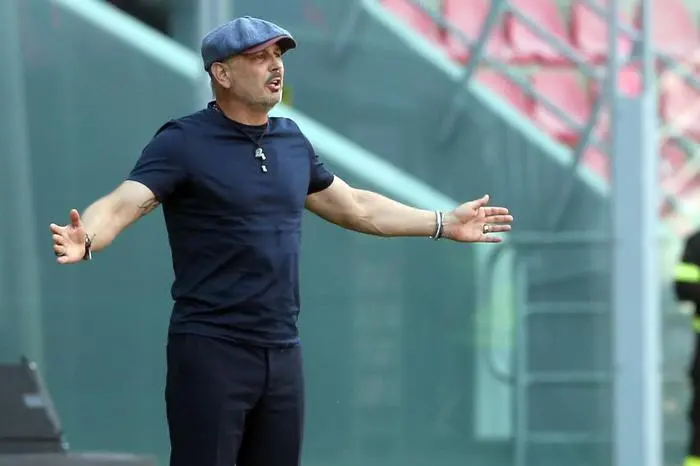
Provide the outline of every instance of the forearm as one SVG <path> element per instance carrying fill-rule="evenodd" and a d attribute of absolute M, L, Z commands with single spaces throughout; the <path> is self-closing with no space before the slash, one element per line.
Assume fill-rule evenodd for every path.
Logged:
<path fill-rule="evenodd" d="M 90 205 L 82 214 L 82 220 L 86 233 L 92 240 L 91 251 L 96 252 L 108 247 L 125 227 L 124 222 L 120 220 L 118 202 L 108 196 L 100 199 Z"/>
<path fill-rule="evenodd" d="M 408 206 L 373 192 L 362 190 L 354 190 L 353 195 L 358 207 L 358 213 L 347 217 L 343 226 L 356 231 L 377 236 L 391 237 L 402 236 L 406 237 L 415 236 L 427 237 L 434 234 L 436 230 L 436 216 L 434 211 L 420 209 Z"/>
<path fill-rule="evenodd" d="M 125 189 L 118 190 L 111 194 L 95 202 L 86 209 L 82 216 L 85 230 L 92 240 L 91 248 L 94 253 L 109 246 L 120 233 L 130 225 L 159 206 L 159 201 L 149 192 L 144 192 L 144 187 L 136 186 L 142 191 L 139 196 L 135 196 L 133 190 L 129 192 Z"/>

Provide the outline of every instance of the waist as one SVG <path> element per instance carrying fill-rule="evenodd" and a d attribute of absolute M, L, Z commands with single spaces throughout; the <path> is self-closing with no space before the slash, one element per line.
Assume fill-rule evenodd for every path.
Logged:
<path fill-rule="evenodd" d="M 195 335 L 224 340 L 237 344 L 266 348 L 287 348 L 299 346 L 300 340 L 296 326 L 287 329 L 271 328 L 246 328 L 235 325 L 195 320 L 177 319 L 174 314 L 168 329 L 169 335 Z"/>

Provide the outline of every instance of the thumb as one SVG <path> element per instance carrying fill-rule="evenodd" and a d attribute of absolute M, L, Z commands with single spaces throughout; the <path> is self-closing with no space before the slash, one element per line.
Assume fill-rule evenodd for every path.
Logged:
<path fill-rule="evenodd" d="M 486 195 L 485 195 L 481 198 L 474 201 L 473 200 L 473 204 L 472 204 L 475 209 L 478 209 L 488 204 L 490 197 L 487 193 Z"/>
<path fill-rule="evenodd" d="M 82 226 L 80 215 L 76 209 L 72 209 L 69 214 L 70 222 L 71 220 L 71 225 L 75 228 Z"/>

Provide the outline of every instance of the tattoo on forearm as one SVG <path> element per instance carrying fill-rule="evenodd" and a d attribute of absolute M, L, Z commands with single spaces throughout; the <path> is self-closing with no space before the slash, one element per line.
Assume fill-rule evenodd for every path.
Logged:
<path fill-rule="evenodd" d="M 138 207 L 141 216 L 145 215 L 149 213 L 160 205 L 160 203 L 156 197 L 145 202 Z"/>

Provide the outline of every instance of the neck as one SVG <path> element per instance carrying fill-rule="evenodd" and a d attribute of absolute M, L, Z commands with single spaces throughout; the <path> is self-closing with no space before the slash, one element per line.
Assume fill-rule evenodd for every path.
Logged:
<path fill-rule="evenodd" d="M 225 116 L 234 121 L 243 124 L 253 126 L 258 126 L 266 124 L 268 120 L 268 112 L 264 110 L 253 108 L 249 105 L 245 105 L 240 102 L 221 99 L 216 99 L 216 104 Z"/>

